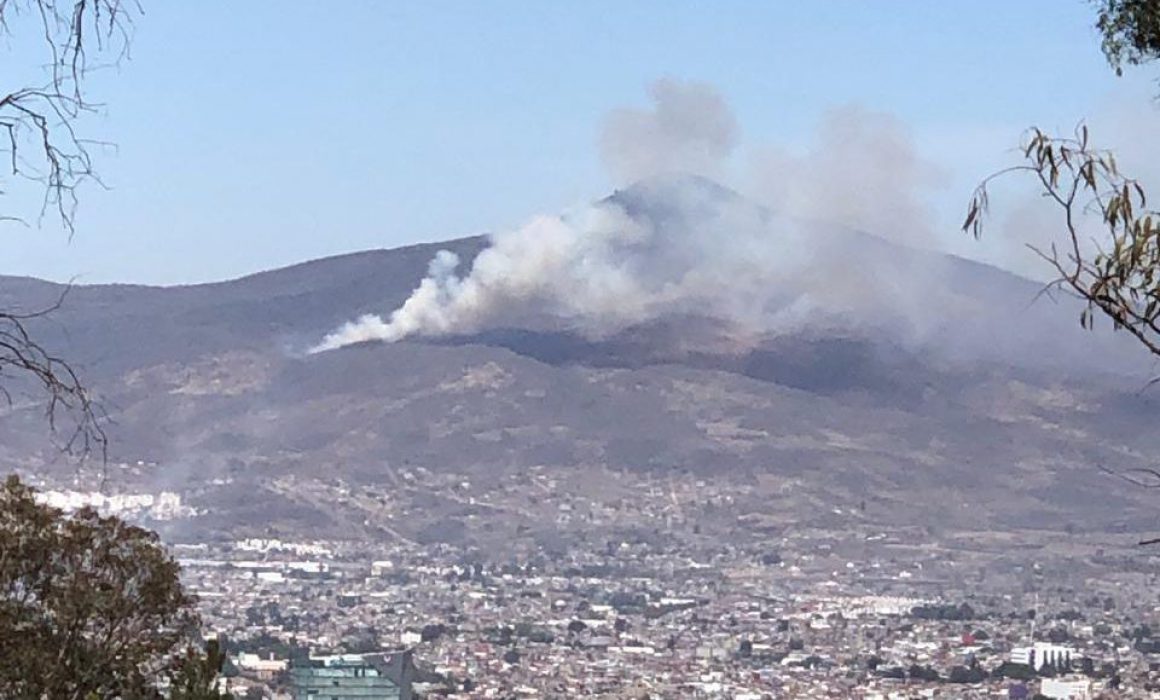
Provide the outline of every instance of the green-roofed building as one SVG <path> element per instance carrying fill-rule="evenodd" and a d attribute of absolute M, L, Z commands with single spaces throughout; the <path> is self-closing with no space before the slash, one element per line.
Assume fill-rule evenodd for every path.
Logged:
<path fill-rule="evenodd" d="M 410 649 L 393 652 L 370 654 L 351 654 L 317 657 L 311 657 L 308 661 L 298 662 L 291 668 L 296 700 L 413 700 L 413 688 L 414 668 Z"/>

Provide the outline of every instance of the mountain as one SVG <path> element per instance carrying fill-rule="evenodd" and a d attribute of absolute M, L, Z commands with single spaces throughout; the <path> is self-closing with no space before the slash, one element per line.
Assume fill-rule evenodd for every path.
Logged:
<path fill-rule="evenodd" d="M 691 499 L 723 533 L 750 525 L 853 527 L 915 527 L 952 532 L 1033 530 L 1146 531 L 1155 525 L 1154 495 L 1106 473 L 1149 467 L 1160 448 L 1155 391 L 1143 390 L 1147 357 L 1119 336 L 1080 332 L 1071 305 L 1033 302 L 1040 285 L 991 267 L 927 251 L 903 248 L 865 233 L 807 224 L 846 279 L 905 280 L 922 323 L 894 297 L 878 302 L 867 292 L 826 320 L 763 333 L 738 333 L 731 324 L 693 307 L 595 335 L 531 303 L 467 334 L 367 343 L 313 355 L 303 352 L 339 324 L 365 313 L 385 314 L 405 301 L 441 248 L 470 262 L 489 242 L 479 237 L 332 257 L 220 283 L 172 287 L 82 285 L 69 289 L 60 310 L 34 328 L 42 341 L 73 361 L 101 398 L 111 420 L 109 465 L 80 468 L 47 447 L 41 407 L 20 398 L 0 418 L 0 455 L 19 470 L 52 483 L 91 483 L 96 470 L 114 491 L 179 490 L 203 515 L 180 524 L 182 533 L 236 532 L 395 536 L 422 541 L 493 542 L 557 531 L 557 512 L 540 507 L 528 475 L 542 475 L 610 506 L 634 496 L 628 483 L 729 484 L 736 506 L 723 513 Z M 693 197 L 672 197 L 673 182 L 631 187 L 607 199 L 661 231 L 736 204 L 737 195 L 712 183 L 696 182 Z M 0 278 L 0 305 L 24 309 L 47 307 L 65 291 L 61 286 L 28 278 Z"/>

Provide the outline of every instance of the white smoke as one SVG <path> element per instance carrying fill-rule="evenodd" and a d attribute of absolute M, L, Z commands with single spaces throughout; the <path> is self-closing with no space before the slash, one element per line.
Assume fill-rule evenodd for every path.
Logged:
<path fill-rule="evenodd" d="M 937 214 L 929 204 L 930 196 L 949 182 L 944 169 L 921 156 L 907 127 L 895 116 L 853 105 L 830 109 L 822 118 L 810 149 L 798 155 L 776 146 L 760 149 L 753 159 L 750 195 L 777 211 L 813 221 L 832 223 L 871 233 L 888 240 L 913 247 L 944 248 L 946 235 L 939 227 Z"/>
<path fill-rule="evenodd" d="M 736 139 L 736 122 L 720 95 L 707 85 L 663 80 L 652 86 L 653 110 L 618 110 L 607 119 L 599 142 L 611 173 L 628 181 L 645 178 L 610 199 L 561 216 L 537 216 L 523 227 L 491 236 L 490 243 L 464 271 L 454 253 L 440 251 L 414 293 L 386 319 L 368 314 L 326 336 L 313 353 L 371 340 L 392 342 L 414 335 L 432 336 L 472 332 L 514 308 L 534 302 L 538 309 L 593 337 L 675 313 L 717 318 L 747 334 L 797 330 L 804 326 L 889 325 L 902 340 L 921 340 L 934 335 L 960 314 L 963 300 L 940 290 L 942 273 L 937 255 L 916 259 L 878 239 L 850 234 L 850 229 L 868 231 L 919 247 L 936 239 L 936 225 L 924 202 L 925 191 L 940 180 L 939 170 L 919 157 L 906 130 L 892 117 L 855 108 L 838 109 L 824 119 L 815 146 L 802 156 L 769 148 L 757 157 L 752 195 L 770 206 L 764 209 L 703 177 L 725 174 Z"/>
<path fill-rule="evenodd" d="M 487 313 L 503 302 L 557 289 L 561 299 L 573 298 L 576 305 L 601 305 L 604 298 L 610 307 L 612 299 L 621 291 L 617 273 L 603 265 L 592 271 L 584 261 L 592 259 L 616 230 L 615 221 L 601 218 L 602 210 L 585 211 L 586 219 L 578 222 L 559 217 L 537 217 L 521 228 L 493 236 L 490 247 L 480 253 L 465 278 L 457 275 L 458 257 L 449 251 L 440 251 L 430 264 L 428 274 L 401 307 L 392 313 L 388 322 L 375 315 L 367 315 L 342 327 L 325 338 L 313 351 L 323 351 L 370 340 L 393 342 L 413 334 L 437 335 L 455 330 L 470 330 L 487 317 Z"/>
<path fill-rule="evenodd" d="M 413 334 L 430 335 L 471 331 L 512 304 L 533 299 L 545 310 L 592 334 L 600 334 L 671 311 L 696 310 L 733 318 L 755 315 L 765 293 L 756 293 L 767 273 L 747 251 L 757 251 L 762 243 L 752 238 L 762 230 L 755 207 L 747 212 L 725 208 L 722 214 L 699 221 L 696 228 L 677 221 L 660 229 L 648 220 L 633 219 L 621 204 L 607 201 L 560 217 L 537 217 L 523 227 L 493 236 L 489 247 L 480 253 L 464 276 L 456 275 L 457 256 L 442 250 L 432 262 L 427 275 L 403 305 L 386 320 L 369 314 L 334 331 L 312 350 L 318 352 L 370 340 L 396 341 Z M 672 191 L 651 194 L 668 199 L 693 196 L 678 182 L 653 184 Z M 732 246 L 719 246 L 720 240 L 733 236 Z M 724 275 L 732 276 L 732 284 L 723 285 Z"/>
<path fill-rule="evenodd" d="M 404 304 L 392 314 L 389 322 L 374 314 L 368 314 L 346 324 L 327 336 L 311 352 L 318 352 L 335 349 L 350 344 L 375 340 L 394 342 L 423 329 L 432 329 L 438 332 L 449 330 L 454 323 L 449 307 L 460 297 L 461 281 L 454 273 L 459 263 L 459 257 L 448 250 L 440 250 L 429 264 L 427 275 Z"/>
<path fill-rule="evenodd" d="M 478 255 L 467 274 L 459 275 L 457 256 L 442 250 L 431 263 L 428 273 L 405 303 L 386 319 L 368 314 L 337 329 L 311 350 L 315 353 L 369 340 L 393 342 L 414 334 L 433 335 L 473 330 L 509 303 L 535 298 L 556 314 L 593 333 L 613 329 L 680 307 L 713 301 L 720 293 L 726 267 L 736 274 L 747 268 L 750 278 L 758 273 L 751 258 L 735 258 L 749 246 L 736 235 L 743 230 L 751 235 L 760 229 L 753 222 L 727 227 L 727 221 L 706 222 L 705 230 L 659 231 L 651 224 L 633 219 L 620 204 L 608 202 L 562 216 L 537 216 L 521 228 L 491 236 L 490 246 Z M 682 173 L 717 174 L 730 154 L 736 138 L 736 124 L 722 97 L 708 85 L 661 80 L 650 88 L 655 107 L 648 111 L 626 109 L 613 112 L 604 127 L 600 143 L 609 169 L 624 181 Z M 745 274 L 737 274 L 731 292 L 713 307 L 735 307 Z M 686 196 L 677 178 L 664 196 Z M 754 216 L 724 211 L 725 216 Z M 722 245 L 733 236 L 732 245 Z"/>
<path fill-rule="evenodd" d="M 677 172 L 693 173 L 709 177 L 719 177 L 736 144 L 738 132 L 737 123 L 725 100 L 710 84 L 661 79 L 655 82 L 649 90 L 654 105 L 651 110 L 624 108 L 613 111 L 606 119 L 600 140 L 601 155 L 606 167 L 617 182 L 626 183 Z"/>

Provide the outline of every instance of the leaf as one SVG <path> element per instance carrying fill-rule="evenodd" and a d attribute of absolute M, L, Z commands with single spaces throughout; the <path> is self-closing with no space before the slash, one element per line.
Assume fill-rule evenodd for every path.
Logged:
<path fill-rule="evenodd" d="M 978 207 L 977 202 L 972 202 L 965 220 L 962 226 L 962 231 L 967 231 L 976 219 L 978 214 Z"/>
<path fill-rule="evenodd" d="M 1089 189 L 1095 190 L 1096 186 L 1094 172 L 1094 163 L 1089 160 L 1082 165 L 1080 169 L 1081 178 L 1085 181 Z"/>

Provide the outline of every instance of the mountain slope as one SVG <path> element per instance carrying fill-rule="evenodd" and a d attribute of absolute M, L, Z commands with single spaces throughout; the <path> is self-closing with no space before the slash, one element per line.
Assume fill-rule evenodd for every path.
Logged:
<path fill-rule="evenodd" d="M 858 275 L 932 285 L 914 301 L 926 325 L 921 333 L 898 334 L 915 314 L 892 297 L 871 314 L 873 298 L 850 314 L 764 333 L 744 332 L 692 308 L 595 337 L 533 305 L 469 334 L 359 345 L 316 355 L 301 353 L 337 324 L 366 312 L 386 314 L 408 297 L 437 249 L 448 248 L 469 261 L 488 243 L 483 237 L 327 258 L 222 283 L 166 288 L 119 285 L 77 286 L 38 333 L 81 367 L 111 412 L 111 485 L 118 490 L 176 488 L 207 512 L 189 527 L 284 532 L 382 533 L 460 539 L 538 527 L 534 507 L 494 505 L 527 497 L 502 485 L 542 469 L 560 478 L 606 470 L 646 479 L 675 477 L 736 483 L 747 495 L 746 508 L 785 522 L 819 523 L 861 506 L 864 519 L 885 524 L 965 529 L 1082 527 L 1145 530 L 1153 523 L 1151 495 L 1110 479 L 1097 465 L 1123 470 L 1149 465 L 1160 448 L 1154 399 L 1130 373 L 1145 363 L 1122 339 L 1076 331 L 1068 307 L 1029 303 L 1038 286 L 993 268 L 932 253 L 899 248 L 866 234 L 817 226 L 816 235 Z M 20 403 L 0 418 L 0 453 L 11 464 L 45 478 L 69 478 L 76 468 L 45 449 L 40 413 Z M 618 193 L 612 198 L 659 227 L 695 220 L 696 212 L 654 186 Z M 42 307 L 62 292 L 58 286 L 29 279 L 2 278 L 0 303 L 26 308 Z M 400 499 L 398 519 L 357 500 L 350 485 Z M 711 210 L 728 191 L 711 190 L 694 204 Z M 449 490 L 448 484 L 471 482 L 470 498 Z"/>

